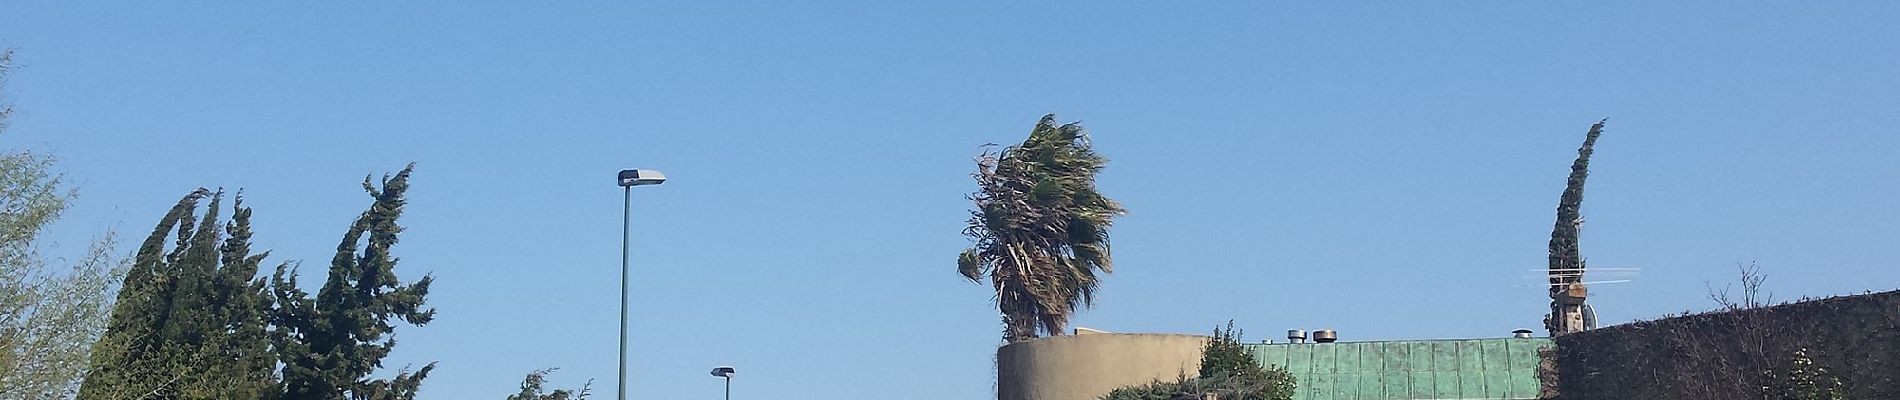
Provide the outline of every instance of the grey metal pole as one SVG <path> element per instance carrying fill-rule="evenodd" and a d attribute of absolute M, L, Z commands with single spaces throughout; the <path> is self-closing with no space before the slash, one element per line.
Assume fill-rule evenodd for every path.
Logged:
<path fill-rule="evenodd" d="M 730 390 L 731 376 L 725 376 L 725 399 L 730 400 Z"/>
<path fill-rule="evenodd" d="M 619 368 L 617 389 L 618 393 L 617 400 L 626 400 L 627 384 L 627 339 L 629 288 L 629 271 L 628 264 L 630 248 L 630 212 L 631 186 L 623 186 L 624 191 L 623 200 L 623 244 L 621 266 L 621 287 L 619 337 L 619 351 L 618 360 Z"/>

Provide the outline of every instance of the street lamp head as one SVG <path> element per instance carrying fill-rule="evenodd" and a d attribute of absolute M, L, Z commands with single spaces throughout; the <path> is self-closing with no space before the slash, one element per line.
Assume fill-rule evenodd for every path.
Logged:
<path fill-rule="evenodd" d="M 711 375 L 717 377 L 730 378 L 736 374 L 734 367 L 728 366 L 721 366 L 712 369 Z"/>
<path fill-rule="evenodd" d="M 651 185 L 658 185 L 665 182 L 666 178 L 660 171 L 652 170 L 629 169 L 618 172 L 618 185 L 624 187 Z"/>

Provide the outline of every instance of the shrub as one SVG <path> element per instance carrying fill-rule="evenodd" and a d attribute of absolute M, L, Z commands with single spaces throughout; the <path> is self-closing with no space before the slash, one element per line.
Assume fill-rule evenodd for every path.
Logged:
<path fill-rule="evenodd" d="M 1240 343 L 1242 332 L 1233 327 L 1230 320 L 1226 327 L 1217 327 L 1204 349 L 1198 378 L 1190 379 L 1184 376 L 1172 382 L 1159 381 L 1116 389 L 1103 398 L 1103 400 L 1169 400 L 1200 399 L 1206 394 L 1213 394 L 1222 399 L 1253 400 L 1291 400 L 1296 386 L 1295 378 L 1280 367 L 1266 368 Z"/>

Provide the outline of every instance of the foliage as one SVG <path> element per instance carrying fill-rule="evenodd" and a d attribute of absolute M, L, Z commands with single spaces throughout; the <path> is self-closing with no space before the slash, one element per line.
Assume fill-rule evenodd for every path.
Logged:
<path fill-rule="evenodd" d="M 387 400 L 412 399 L 433 365 L 412 372 L 404 370 L 391 379 L 370 379 L 394 344 L 389 319 L 396 318 L 417 325 L 427 324 L 434 311 L 421 309 L 431 278 L 408 285 L 398 284 L 390 251 L 401 228 L 397 223 L 412 166 L 382 180 L 380 189 L 366 178 L 364 186 L 376 200 L 356 220 L 338 248 L 325 284 L 314 299 L 297 287 L 296 271 L 281 263 L 270 281 L 257 276 L 265 254 L 251 254 L 251 210 L 235 197 L 230 222 L 219 224 L 224 193 L 199 189 L 185 196 L 163 217 L 135 255 L 104 337 L 94 346 L 92 363 L 97 367 L 88 374 L 79 392 L 79 399 L 145 399 Z M 200 200 L 211 199 L 201 219 L 195 214 Z"/>
<path fill-rule="evenodd" d="M 1234 398 L 1248 400 L 1290 400 L 1294 393 L 1295 379 L 1281 367 L 1265 368 L 1241 343 L 1242 332 L 1234 328 L 1230 320 L 1224 329 L 1217 328 L 1204 349 L 1200 377 L 1203 390 L 1220 393 L 1223 398 Z"/>
<path fill-rule="evenodd" d="M 286 400 L 385 400 L 412 399 L 434 365 L 430 364 L 414 371 L 403 370 L 391 379 L 370 379 L 394 346 L 392 318 L 417 326 L 426 325 L 434 317 L 434 310 L 423 307 L 433 276 L 426 276 L 411 284 L 402 285 L 393 271 L 398 260 L 390 254 L 402 229 L 397 223 L 406 202 L 405 195 L 414 164 L 391 176 L 384 176 L 379 185 L 367 177 L 362 186 L 374 200 L 370 208 L 362 213 L 346 232 L 331 263 L 327 279 L 314 298 L 297 286 L 297 269 L 281 264 L 272 278 L 271 289 L 277 305 L 272 316 L 274 338 L 283 364 L 283 380 Z"/>
<path fill-rule="evenodd" d="M 3 88 L 7 81 L 10 77 L 14 67 L 12 59 L 13 49 L 7 48 L 5 49 L 0 49 L 0 88 Z M 14 111 L 13 106 L 9 103 L 0 102 L 0 132 L 3 132 L 9 125 L 9 119 Z"/>
<path fill-rule="evenodd" d="M 224 196 L 201 188 L 185 196 L 166 214 L 136 254 L 103 339 L 94 347 L 93 365 L 97 366 L 88 376 L 78 396 L 82 399 L 114 399 L 128 397 L 250 399 L 273 398 L 277 389 L 276 361 L 266 334 L 270 304 L 265 296 L 265 282 L 255 277 L 264 254 L 250 254 L 250 209 L 242 206 L 241 197 L 233 201 L 233 221 L 220 225 L 219 213 Z M 199 201 L 207 197 L 212 200 L 201 221 L 193 215 Z M 175 228 L 176 234 L 172 250 L 164 249 Z"/>
<path fill-rule="evenodd" d="M 1198 400 L 1202 398 L 1198 385 L 1198 379 L 1192 381 L 1184 376 L 1172 381 L 1162 381 L 1158 380 L 1147 384 L 1118 388 L 1103 397 L 1102 400 Z"/>
<path fill-rule="evenodd" d="M 1606 121 L 1599 121 L 1590 127 L 1574 161 L 1567 182 L 1556 211 L 1556 218 L 1549 243 L 1548 264 L 1552 314 L 1546 319 L 1546 326 L 1552 336 L 1582 330 L 1582 326 L 1569 326 L 1572 322 L 1566 316 L 1567 312 L 1581 312 L 1580 307 L 1567 307 L 1558 300 L 1571 284 L 1579 283 L 1586 267 L 1580 253 L 1578 232 L 1584 222 L 1580 208 L 1588 173 L 1589 160 Z"/>
<path fill-rule="evenodd" d="M 0 290 L 6 293 L 0 319 L 0 399 L 46 399 L 67 398 L 74 395 L 85 372 L 91 348 L 102 332 L 110 310 L 115 279 L 124 273 L 124 260 L 112 255 L 113 239 L 109 236 L 92 246 L 78 264 L 63 275 L 44 275 L 10 264 L 0 266 L 5 271 Z"/>
<path fill-rule="evenodd" d="M 1203 395 L 1212 394 L 1223 399 L 1258 400 L 1289 400 L 1295 395 L 1296 379 L 1281 367 L 1265 368 L 1241 343 L 1242 332 L 1234 328 L 1231 320 L 1225 328 L 1217 328 L 1203 350 L 1202 363 L 1198 377 L 1193 379 L 1182 377 L 1172 382 L 1160 381 L 1117 389 L 1106 396 L 1102 400 L 1158 400 L 1201 399 Z"/>
<path fill-rule="evenodd" d="M 577 390 L 557 389 L 550 393 L 546 391 L 544 387 L 547 382 L 547 376 L 558 369 L 550 368 L 530 372 L 523 381 L 520 392 L 509 396 L 505 400 L 584 400 L 589 398 L 592 384 L 591 380 Z"/>
<path fill-rule="evenodd" d="M 434 311 L 422 309 L 431 278 L 402 286 L 394 275 L 395 258 L 388 253 L 401 229 L 397 224 L 413 165 L 383 179 L 380 190 L 366 177 L 364 187 L 376 201 L 356 220 L 340 245 L 324 286 L 313 300 L 296 286 L 295 270 L 280 264 L 272 281 L 256 277 L 265 254 L 250 254 L 252 210 L 242 206 L 241 196 L 233 200 L 231 223 L 219 224 L 223 193 L 198 188 L 167 211 L 128 264 L 113 257 L 111 236 L 94 245 L 71 271 L 49 272 L 36 250 L 38 234 L 65 210 L 72 193 L 61 187 L 59 177 L 49 172 L 53 158 L 28 151 L 0 154 L 0 398 L 13 399 L 188 399 L 383 400 L 412 399 L 433 365 L 386 380 L 369 378 L 393 346 L 391 317 L 419 326 L 431 321 Z M 0 84 L 11 69 L 11 50 L 0 52 Z M 0 131 L 4 129 L 12 106 L 0 104 Z M 201 221 L 196 214 L 199 200 L 211 199 Z M 281 382 L 276 368 L 284 366 Z"/>
<path fill-rule="evenodd" d="M 1203 349 L 1202 363 L 1199 372 L 1201 378 L 1225 373 L 1238 376 L 1263 376 L 1262 368 L 1252 354 L 1248 352 L 1239 341 L 1239 337 L 1242 333 L 1233 327 L 1231 320 L 1226 327 L 1216 329 Z"/>
<path fill-rule="evenodd" d="M 1847 400 L 1842 382 L 1824 367 L 1817 366 L 1807 353 L 1808 348 L 1800 348 L 1794 353 L 1791 364 L 1786 371 L 1769 371 L 1771 386 L 1763 388 L 1768 398 L 1776 400 Z"/>
<path fill-rule="evenodd" d="M 980 189 L 967 196 L 976 205 L 963 233 L 976 242 L 958 256 L 958 270 L 966 278 L 976 282 L 988 274 L 996 291 L 996 301 L 1005 326 L 1004 339 L 1011 343 L 1038 337 L 1040 332 L 1058 336 L 1078 307 L 1090 306 L 1100 280 L 1096 272 L 1112 273 L 1108 231 L 1115 218 L 1126 213 L 1122 206 L 1098 192 L 1094 180 L 1108 160 L 1094 151 L 1085 130 L 1077 123 L 1055 125 L 1055 114 L 1044 115 L 1023 143 L 993 153 L 987 151 L 977 159 L 978 169 L 972 175 Z"/>
<path fill-rule="evenodd" d="M 123 259 L 114 256 L 115 239 L 110 233 L 91 245 L 79 260 L 69 268 L 48 268 L 49 262 L 38 251 L 40 234 L 66 210 L 74 192 L 63 187 L 60 177 L 50 171 L 56 161 L 51 156 L 30 151 L 0 152 L 0 398 L 32 400 L 72 397 L 86 369 L 91 348 L 104 329 L 118 277 L 125 272 Z M 11 50 L 0 50 L 0 87 L 6 82 L 12 67 Z M 0 131 L 4 131 L 13 109 L 10 104 L 0 104 Z"/>

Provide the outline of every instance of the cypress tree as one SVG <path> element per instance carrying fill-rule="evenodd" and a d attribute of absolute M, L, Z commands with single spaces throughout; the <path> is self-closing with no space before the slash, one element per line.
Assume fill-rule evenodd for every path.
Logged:
<path fill-rule="evenodd" d="M 251 254 L 251 208 L 244 207 L 241 194 L 233 199 L 231 222 L 219 224 L 223 192 L 197 189 L 180 200 L 161 220 L 137 252 L 102 339 L 93 347 L 92 366 L 79 392 L 79 399 L 408 400 L 413 399 L 434 364 L 387 379 L 368 379 L 394 347 L 392 317 L 420 327 L 431 320 L 435 311 L 422 308 L 432 276 L 403 286 L 394 274 L 396 259 L 389 252 L 402 228 L 397 224 L 413 164 L 394 175 L 383 177 L 380 188 L 367 177 L 362 185 L 376 201 L 351 224 L 335 254 L 325 284 L 314 298 L 297 287 L 295 268 L 281 263 L 270 280 L 256 277 L 267 253 Z M 200 201 L 209 197 L 211 202 L 201 221 L 194 214 Z"/>
<path fill-rule="evenodd" d="M 1586 328 L 1583 298 L 1570 298 L 1569 287 L 1581 282 L 1586 266 L 1579 249 L 1579 232 L 1583 219 L 1580 209 L 1586 183 L 1590 158 L 1607 120 L 1601 120 L 1590 127 L 1574 161 L 1556 212 L 1557 216 L 1549 242 L 1548 265 L 1552 313 L 1545 319 L 1550 336 L 1554 336 L 1581 331 Z"/>
<path fill-rule="evenodd" d="M 242 206 L 242 195 L 234 199 L 233 221 L 226 226 L 227 237 L 219 249 L 223 266 L 212 279 L 213 300 L 220 318 L 216 326 L 223 335 L 219 348 L 230 362 L 221 364 L 229 368 L 222 374 L 231 384 L 225 392 L 227 398 L 271 400 L 280 396 L 276 373 L 277 359 L 271 348 L 268 327 L 271 305 L 266 280 L 257 276 L 261 262 L 269 253 L 250 254 L 251 222 L 252 209 Z"/>
<path fill-rule="evenodd" d="M 199 200 L 208 195 L 208 191 L 201 188 L 185 196 L 163 217 L 135 254 L 133 264 L 120 291 L 105 332 L 94 347 L 92 365 L 78 395 L 79 400 L 139 397 L 165 392 L 175 381 L 171 373 L 175 368 L 162 361 L 161 346 L 165 341 L 160 334 L 170 313 L 173 274 L 166 262 L 165 241 L 174 227 L 182 234 L 191 231 L 193 213 Z"/>
<path fill-rule="evenodd" d="M 167 356 L 173 358 L 173 364 L 184 369 L 177 371 L 184 378 L 204 378 L 190 372 L 207 369 L 213 361 L 207 351 L 215 332 L 212 324 L 217 318 L 211 299 L 211 279 L 217 269 L 218 217 L 223 195 L 221 191 L 212 195 L 210 204 L 199 224 L 186 235 L 182 224 L 176 247 L 168 258 L 172 272 L 170 300 L 166 321 L 159 334 L 166 341 L 160 345 L 168 348 Z M 185 386 L 195 386 L 203 379 L 184 379 Z"/>
<path fill-rule="evenodd" d="M 380 188 L 367 176 L 362 186 L 374 200 L 347 230 L 332 260 L 326 281 L 314 298 L 297 286 L 297 270 L 287 265 L 279 266 L 272 279 L 271 289 L 277 303 L 273 318 L 275 339 L 283 365 L 284 400 L 392 400 L 413 399 L 421 382 L 433 368 L 433 363 L 413 372 L 403 371 L 391 379 L 369 379 L 394 346 L 392 318 L 420 327 L 431 321 L 435 310 L 422 307 L 432 279 L 429 275 L 403 286 L 393 271 L 398 260 L 389 253 L 402 229 L 397 223 L 403 207 L 410 174 L 414 167 L 413 163 L 392 176 L 383 176 Z"/>
<path fill-rule="evenodd" d="M 95 367 L 82 386 L 79 399 L 155 398 L 162 399 L 273 399 L 276 386 L 265 329 L 268 300 L 261 291 L 262 280 L 254 278 L 263 255 L 249 256 L 249 209 L 235 206 L 235 220 L 223 228 L 234 235 L 227 239 L 220 236 L 219 213 L 224 193 L 198 189 L 187 195 L 166 215 L 138 252 L 104 337 L 95 347 L 93 363 Z M 198 201 L 208 196 L 212 199 L 201 223 L 193 216 Z M 175 248 L 168 252 L 164 249 L 166 237 L 176 230 Z"/>

